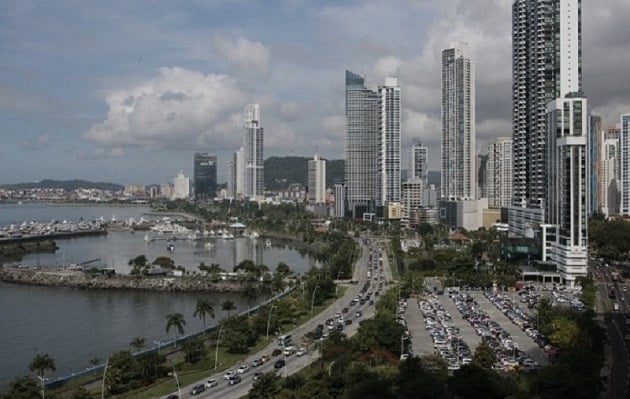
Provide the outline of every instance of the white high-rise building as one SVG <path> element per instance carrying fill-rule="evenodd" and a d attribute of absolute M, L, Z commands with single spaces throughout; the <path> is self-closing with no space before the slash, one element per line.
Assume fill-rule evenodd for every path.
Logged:
<path fill-rule="evenodd" d="M 459 200 L 467 200 L 476 199 L 476 185 L 475 112 L 475 91 L 473 63 L 467 53 L 467 45 L 461 42 L 456 47 L 442 50 L 442 104 L 441 108 L 442 126 L 441 149 L 441 195 L 442 199 Z"/>
<path fill-rule="evenodd" d="M 428 185 L 428 154 L 427 147 L 422 145 L 419 139 L 415 139 L 409 149 L 407 171 L 407 179 L 410 180 L 419 179 L 423 182 L 425 187 Z"/>
<path fill-rule="evenodd" d="M 326 202 L 325 193 L 326 195 L 326 161 L 320 158 L 320 157 L 317 153 L 312 160 L 308 160 L 308 188 L 310 201 L 318 204 L 322 204 Z"/>
<path fill-rule="evenodd" d="M 264 142 L 264 131 L 260 123 L 260 108 L 259 104 L 250 104 L 245 107 L 244 114 L 244 145 L 245 165 L 244 178 L 245 176 L 244 192 L 244 196 L 252 199 L 262 195 L 264 187 L 264 160 L 263 156 Z"/>
<path fill-rule="evenodd" d="M 190 195 L 190 178 L 184 175 L 183 171 L 180 171 L 173 181 L 173 189 L 172 198 L 173 200 L 178 199 L 189 199 Z"/>
<path fill-rule="evenodd" d="M 513 194 L 512 191 L 512 167 L 513 163 L 512 152 L 512 140 L 508 137 L 498 137 L 496 141 L 488 145 L 488 158 L 486 166 L 486 181 L 489 207 L 495 208 L 508 207 L 511 203 Z"/>
<path fill-rule="evenodd" d="M 387 77 L 384 85 L 379 87 L 379 131 L 381 143 L 381 152 L 379 162 L 379 169 L 381 181 L 381 201 L 384 205 L 400 202 L 401 196 L 401 95 L 397 79 L 392 77 Z"/>
<path fill-rule="evenodd" d="M 620 189 L 621 197 L 620 212 L 622 216 L 630 216 L 630 114 L 626 114 L 621 116 L 620 134 L 619 138 L 620 154 Z"/>
<path fill-rule="evenodd" d="M 551 260 L 557 264 L 557 269 L 565 283 L 570 286 L 575 286 L 576 278 L 587 275 L 587 254 L 588 250 L 587 223 L 589 206 L 590 176 L 590 166 L 588 151 L 589 118 L 586 99 L 580 93 L 552 101 L 548 106 L 548 123 L 549 133 L 547 147 L 548 170 L 547 211 L 547 223 L 556 226 L 556 241 L 552 243 Z"/>

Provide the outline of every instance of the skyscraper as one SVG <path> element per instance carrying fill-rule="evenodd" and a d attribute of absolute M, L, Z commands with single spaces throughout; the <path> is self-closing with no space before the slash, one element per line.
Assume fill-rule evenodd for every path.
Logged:
<path fill-rule="evenodd" d="M 551 260 L 556 264 L 561 276 L 567 285 L 575 287 L 576 277 L 587 275 L 587 223 L 589 204 L 590 176 L 590 166 L 588 152 L 588 126 L 587 99 L 578 93 L 568 95 L 549 104 L 547 116 L 549 132 L 547 146 L 548 169 L 546 174 L 548 179 L 546 218 L 548 224 L 556 226 L 556 239 L 551 248 Z"/>
<path fill-rule="evenodd" d="M 400 202 L 401 198 L 401 93 L 399 88 L 397 78 L 387 77 L 384 85 L 379 87 L 379 132 L 381 143 L 381 153 L 379 159 L 379 170 L 381 181 L 381 203 L 386 204 Z"/>
<path fill-rule="evenodd" d="M 620 149 L 620 188 L 621 196 L 620 213 L 624 216 L 630 216 L 630 114 L 626 114 L 621 116 L 620 137 L 619 141 Z"/>
<path fill-rule="evenodd" d="M 318 154 L 316 154 L 313 160 L 308 160 L 308 189 L 310 201 L 319 204 L 325 203 L 326 179 L 326 161 L 320 158 Z"/>
<path fill-rule="evenodd" d="M 425 188 L 428 183 L 428 156 L 427 147 L 422 145 L 419 139 L 415 139 L 412 144 L 409 150 L 408 157 L 407 176 L 407 180 L 415 180 L 416 178 L 422 181 Z"/>
<path fill-rule="evenodd" d="M 257 104 L 250 104 L 245 107 L 244 114 L 244 139 L 245 161 L 245 173 L 244 196 L 250 198 L 255 198 L 263 194 L 264 182 L 264 160 L 263 156 L 264 140 L 264 132 L 260 122 L 260 106 Z"/>
<path fill-rule="evenodd" d="M 471 60 L 467 53 L 467 45 L 462 43 L 453 48 L 442 50 L 442 104 L 441 108 L 442 126 L 441 149 L 441 198 L 456 200 L 463 199 L 476 199 L 475 102 L 474 68 Z"/>
<path fill-rule="evenodd" d="M 194 194 L 195 200 L 205 200 L 214 198 L 216 194 L 217 184 L 217 157 L 208 155 L 208 153 L 194 153 L 194 170 L 193 175 L 194 183 Z"/>
<path fill-rule="evenodd" d="M 345 183 L 347 208 L 353 217 L 358 217 L 368 211 L 374 212 L 376 205 L 380 198 L 379 159 L 381 144 L 379 133 L 379 97 L 378 93 L 366 87 L 364 78 L 350 71 L 346 71 L 345 84 L 346 101 L 345 106 L 346 126 L 345 149 Z"/>
<path fill-rule="evenodd" d="M 498 208 L 510 206 L 512 199 L 512 169 L 513 165 L 512 150 L 512 140 L 508 137 L 500 137 L 488 145 L 488 156 L 486 170 L 486 180 L 488 200 L 489 207 L 494 207 Z"/>
<path fill-rule="evenodd" d="M 519 206 L 526 205 L 533 208 L 545 208 L 547 185 L 546 172 L 547 104 L 570 93 L 581 92 L 582 88 L 581 75 L 581 0 L 514 0 L 512 8 L 513 26 L 512 38 L 513 52 L 513 99 L 514 205 Z"/>
<path fill-rule="evenodd" d="M 602 171 L 603 163 L 602 159 L 604 134 L 602 127 L 602 118 L 599 116 L 591 115 L 589 119 L 589 144 L 588 148 L 589 154 L 589 162 L 592 168 L 591 179 L 590 181 L 589 216 L 596 212 L 600 212 L 603 206 L 602 200 L 603 196 Z"/>
<path fill-rule="evenodd" d="M 180 171 L 173 181 L 173 186 L 172 199 L 190 199 L 190 178 L 184 175 L 183 171 Z"/>
<path fill-rule="evenodd" d="M 619 145 L 620 131 L 621 130 L 613 127 L 608 129 L 605 133 L 603 140 L 602 153 L 600 157 L 601 163 L 600 187 L 601 211 L 607 217 L 619 213 L 619 206 L 620 162 L 620 147 Z"/>

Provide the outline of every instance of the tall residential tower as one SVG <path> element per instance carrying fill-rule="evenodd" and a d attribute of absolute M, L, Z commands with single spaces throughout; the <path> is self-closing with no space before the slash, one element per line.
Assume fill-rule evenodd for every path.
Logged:
<path fill-rule="evenodd" d="M 451 200 L 476 200 L 476 181 L 475 122 L 475 91 L 473 63 L 467 53 L 467 45 L 462 43 L 456 47 L 442 50 L 442 101 L 441 110 L 442 126 L 441 149 L 441 198 Z"/>
<path fill-rule="evenodd" d="M 260 122 L 260 108 L 259 104 L 250 104 L 245 107 L 244 114 L 244 161 L 245 165 L 244 176 L 244 196 L 253 199 L 263 194 L 264 182 L 264 160 L 263 156 L 264 140 L 264 132 Z"/>

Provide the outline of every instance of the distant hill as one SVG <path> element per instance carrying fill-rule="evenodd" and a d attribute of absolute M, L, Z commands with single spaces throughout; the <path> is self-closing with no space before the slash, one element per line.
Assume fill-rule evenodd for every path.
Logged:
<path fill-rule="evenodd" d="M 268 190 L 276 190 L 286 188 L 289 184 L 298 183 L 308 185 L 308 161 L 313 158 L 303 157 L 289 156 L 291 157 L 270 157 L 264 161 L 264 172 L 265 188 Z M 344 160 L 327 160 L 326 167 L 327 182 L 326 183 L 327 187 L 332 187 L 333 181 L 338 179 L 343 180 L 344 172 Z"/>
<path fill-rule="evenodd" d="M 54 180 L 46 179 L 38 182 L 18 183 L 16 184 L 0 185 L 3 188 L 13 190 L 43 188 L 65 189 L 69 191 L 81 188 L 86 189 L 95 189 L 116 191 L 123 190 L 124 186 L 118 184 L 102 182 L 93 182 L 81 180 Z"/>

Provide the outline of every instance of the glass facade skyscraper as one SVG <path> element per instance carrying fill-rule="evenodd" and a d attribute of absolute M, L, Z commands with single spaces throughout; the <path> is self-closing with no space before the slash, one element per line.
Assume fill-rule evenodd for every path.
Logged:
<path fill-rule="evenodd" d="M 194 174 L 193 179 L 195 200 L 205 200 L 214 198 L 216 196 L 217 182 L 217 156 L 211 156 L 207 153 L 194 153 Z"/>

